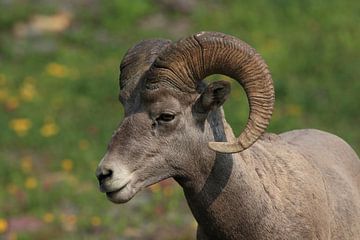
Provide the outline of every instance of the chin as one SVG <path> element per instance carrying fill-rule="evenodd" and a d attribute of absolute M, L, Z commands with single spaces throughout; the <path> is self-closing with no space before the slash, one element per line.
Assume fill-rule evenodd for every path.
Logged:
<path fill-rule="evenodd" d="M 137 192 L 134 188 L 130 188 L 126 187 L 125 188 L 115 191 L 111 192 L 107 192 L 106 195 L 108 199 L 109 200 L 114 203 L 119 204 L 125 203 L 132 199 Z"/>

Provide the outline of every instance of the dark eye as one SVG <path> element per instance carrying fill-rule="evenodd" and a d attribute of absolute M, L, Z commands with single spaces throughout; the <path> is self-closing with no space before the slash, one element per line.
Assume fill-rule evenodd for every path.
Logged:
<path fill-rule="evenodd" d="M 156 119 L 157 121 L 168 122 L 172 121 L 175 117 L 175 115 L 170 113 L 161 113 L 163 114 L 159 114 L 161 115 Z"/>

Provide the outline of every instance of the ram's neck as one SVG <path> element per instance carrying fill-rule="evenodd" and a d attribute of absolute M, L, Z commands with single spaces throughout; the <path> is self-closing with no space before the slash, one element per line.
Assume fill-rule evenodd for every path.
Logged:
<path fill-rule="evenodd" d="M 200 160 L 209 164 L 208 168 L 202 168 L 198 173 L 198 177 L 183 185 L 184 191 L 189 205 L 201 229 L 207 233 L 211 233 L 211 239 L 240 239 L 239 235 L 235 236 L 230 236 L 226 234 L 233 232 L 232 228 L 241 226 L 244 239 L 252 239 L 250 231 L 255 227 L 254 223 L 259 222 L 263 213 L 258 211 L 259 208 L 266 212 L 267 205 L 265 200 L 262 195 L 263 191 L 262 185 L 257 182 L 257 176 L 255 170 L 247 165 L 243 158 L 246 158 L 250 151 L 246 151 L 238 154 L 214 154 L 212 159 L 204 159 Z M 227 123 L 221 110 L 221 118 L 217 114 L 211 122 L 215 140 L 219 141 L 234 140 L 234 135 L 231 128 Z M 216 233 L 220 235 L 215 237 Z"/>

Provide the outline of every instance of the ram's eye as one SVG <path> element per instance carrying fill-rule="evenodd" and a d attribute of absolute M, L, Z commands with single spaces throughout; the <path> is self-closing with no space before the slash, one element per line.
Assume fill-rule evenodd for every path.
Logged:
<path fill-rule="evenodd" d="M 170 113 L 163 113 L 161 114 L 160 114 L 158 118 L 155 120 L 163 122 L 168 122 L 172 121 L 175 117 L 175 115 Z"/>

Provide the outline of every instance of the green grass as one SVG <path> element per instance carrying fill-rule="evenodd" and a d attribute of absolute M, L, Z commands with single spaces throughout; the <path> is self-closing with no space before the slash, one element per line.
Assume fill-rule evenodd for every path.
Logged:
<path fill-rule="evenodd" d="M 269 130 L 276 133 L 298 128 L 317 128 L 332 132 L 342 137 L 359 153 L 360 149 L 360 104 L 359 58 L 360 54 L 358 26 L 360 7 L 355 0 L 307 1 L 230 1 L 201 1 L 188 13 L 176 12 L 151 0 L 115 1 L 80 1 L 71 5 L 66 5 L 60 1 L 55 3 L 32 4 L 22 0 L 0 2 L 0 182 L 0 239 L 14 237 L 21 239 L 193 239 L 195 227 L 179 187 L 163 185 L 142 192 L 126 205 L 113 205 L 98 192 L 94 172 L 113 131 L 122 117 L 122 106 L 117 102 L 119 63 L 126 50 L 141 39 L 162 37 L 174 40 L 201 30 L 218 31 L 234 35 L 244 40 L 257 49 L 268 63 L 274 80 L 277 94 L 276 108 Z M 68 9 L 72 14 L 71 25 L 60 33 L 31 33 L 20 36 L 14 33 L 20 23 L 28 23 L 36 15 L 53 15 L 62 9 Z M 247 117 L 247 108 L 243 91 L 234 83 L 232 97 L 225 107 L 227 117 L 238 134 Z M 22 229 L 19 220 L 25 220 L 40 225 L 30 230 Z M 177 231 L 177 235 L 167 233 Z"/>

